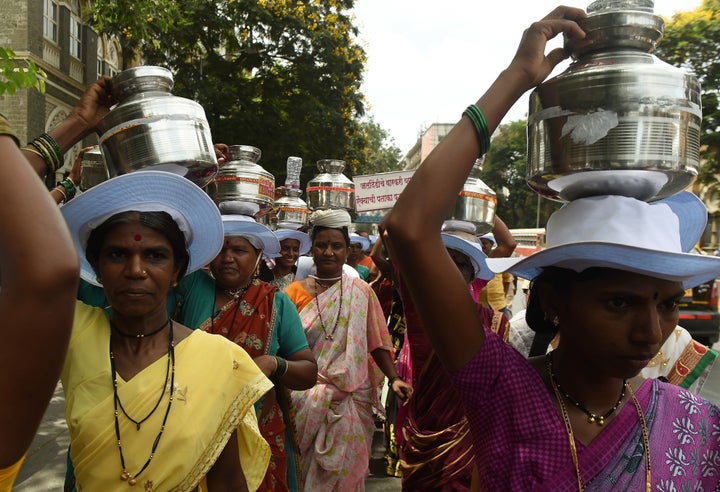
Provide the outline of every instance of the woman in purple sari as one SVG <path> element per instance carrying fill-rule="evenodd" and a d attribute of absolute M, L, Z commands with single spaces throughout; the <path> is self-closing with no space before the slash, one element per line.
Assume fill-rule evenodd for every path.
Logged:
<path fill-rule="evenodd" d="M 526 320 L 535 331 L 560 331 L 560 345 L 552 353 L 528 360 L 486 328 L 480 330 L 481 322 L 464 281 L 441 241 L 440 228 L 477 157 L 487 151 L 491 134 L 507 111 L 524 92 L 540 83 L 567 54 L 561 47 L 545 53 L 546 42 L 560 33 L 576 40 L 586 36 L 576 22 L 586 14 L 579 9 L 560 7 L 526 30 L 514 59 L 421 165 L 383 223 L 388 246 L 396 259 L 435 352 L 450 374 L 465 410 L 472 435 L 480 489 L 538 491 L 609 490 L 647 491 L 716 490 L 720 487 L 720 408 L 682 388 L 639 375 L 677 325 L 678 305 L 684 289 L 720 275 L 720 258 L 687 254 L 702 234 L 708 214 L 702 202 L 687 192 L 651 204 L 623 196 L 599 196 L 574 200 L 553 214 L 547 225 L 548 248 L 527 258 L 487 259 L 489 269 L 535 280 Z"/>

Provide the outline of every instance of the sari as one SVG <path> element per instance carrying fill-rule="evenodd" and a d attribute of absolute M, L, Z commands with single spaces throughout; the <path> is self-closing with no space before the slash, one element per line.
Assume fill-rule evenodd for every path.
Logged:
<path fill-rule="evenodd" d="M 296 423 L 298 431 L 305 490 L 364 490 L 364 480 L 367 474 L 374 427 L 373 407 L 381 406 L 378 389 L 384 377 L 369 353 L 379 348 L 391 351 L 392 346 L 380 305 L 370 286 L 362 280 L 343 275 L 341 279 L 315 298 L 309 295 L 299 282 L 295 282 L 285 291 L 299 310 L 306 337 L 318 363 L 318 381 L 315 387 L 305 391 L 292 391 L 292 399 L 296 409 Z M 319 316 L 320 311 L 325 327 L 324 331 Z M 333 339 L 324 337 L 327 330 Z"/>
<path fill-rule="evenodd" d="M 253 405 L 272 385 L 243 350 L 223 338 L 196 331 L 175 346 L 174 396 L 162 435 L 151 461 L 137 479 L 141 490 L 186 491 L 198 487 L 205 491 L 204 479 L 233 433 L 237 433 L 240 462 L 250 490 L 256 490 L 266 472 L 270 453 L 268 445 L 259 433 Z M 109 319 L 103 310 L 77 302 L 72 334 L 61 379 L 66 397 L 66 416 L 71 442 L 71 454 L 78 490 L 127 490 L 128 483 L 120 479 L 121 466 L 114 420 L 114 396 L 108 352 L 110 337 Z M 129 415 L 151 415 L 138 427 L 124 417 L 118 419 L 126 466 L 129 472 L 137 473 L 148 458 L 163 421 L 165 411 L 151 411 L 158 400 L 158 382 L 166 377 L 167 361 L 163 356 L 126 382 L 118 375 L 118 395 Z M 156 408 L 165 410 L 170 393 L 166 391 Z"/>
<path fill-rule="evenodd" d="M 15 463 L 6 468 L 0 470 L 0 492 L 11 492 L 13 484 L 24 461 L 25 457 L 24 455 Z"/>
<path fill-rule="evenodd" d="M 483 347 L 466 366 L 450 373 L 466 412 L 472 435 L 481 490 L 577 491 L 578 485 L 565 426 L 548 390 L 537 372 L 519 352 L 501 341 L 497 335 L 486 329 L 486 341 Z M 714 490 L 720 486 L 720 408 L 684 389 L 655 379 L 646 379 L 635 393 L 648 427 L 652 480 L 653 491 Z M 641 428 L 635 406 L 628 401 L 588 446 L 575 440 L 581 476 L 587 490 L 644 490 L 646 478 L 645 453 Z"/>
<path fill-rule="evenodd" d="M 219 334 L 240 346 L 253 358 L 263 355 L 273 355 L 278 354 L 286 357 L 307 347 L 300 321 L 292 305 L 284 294 L 279 294 L 276 287 L 255 279 L 247 289 L 241 298 L 231 300 L 201 324 L 198 329 L 215 334 Z M 302 485 L 298 479 L 300 475 L 298 467 L 300 460 L 292 410 L 289 404 L 289 390 L 276 384 L 275 391 L 267 392 L 258 403 L 259 408 L 257 414 L 260 431 L 270 446 L 271 452 L 270 465 L 259 490 L 268 491 L 295 491 L 302 490 Z M 282 350 L 288 347 L 288 341 L 292 341 L 292 333 L 287 333 L 296 320 L 300 339 L 290 345 L 289 354 Z M 275 301 L 276 297 L 282 303 L 279 310 Z M 283 342 L 282 347 L 278 342 L 279 337 Z M 278 336 L 282 329 L 285 336 Z M 286 305 L 288 310 L 282 308 Z"/>

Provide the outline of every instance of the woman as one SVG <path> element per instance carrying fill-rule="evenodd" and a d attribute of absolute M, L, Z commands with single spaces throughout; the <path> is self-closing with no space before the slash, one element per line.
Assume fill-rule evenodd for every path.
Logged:
<path fill-rule="evenodd" d="M 255 490 L 265 473 L 270 452 L 259 433 L 252 404 L 273 386 L 243 350 L 222 338 L 189 329 L 167 316 L 167 292 L 189 271 L 194 271 L 213 259 L 222 243 L 222 224 L 216 206 L 201 189 L 183 177 L 160 171 L 143 171 L 114 178 L 96 186 L 64 205 L 61 210 L 81 257 L 81 275 L 87 281 L 101 284 L 113 314 L 78 302 L 71 339 L 61 378 L 66 397 L 66 413 L 78 490 L 125 490 L 128 485 L 141 484 L 144 490 Z"/>
<path fill-rule="evenodd" d="M 312 256 L 318 270 L 315 274 L 292 284 L 285 291 L 297 308 L 311 349 L 318 362 L 318 383 L 312 390 L 293 392 L 292 397 L 295 406 L 305 490 L 364 490 L 364 480 L 368 472 L 369 456 L 374 428 L 373 408 L 380 408 L 379 389 L 384 375 L 388 377 L 390 389 L 403 400 L 412 393 L 412 388 L 398 377 L 390 354 L 392 347 L 380 306 L 369 285 L 358 278 L 350 278 L 342 272 L 348 253 L 350 216 L 343 210 L 314 211 L 311 221 Z"/>
<path fill-rule="evenodd" d="M 547 226 L 548 248 L 525 259 L 487 259 L 493 272 L 509 271 L 523 278 L 536 278 L 528 321 L 536 329 L 559 329 L 561 336 L 557 351 L 528 361 L 487 330 L 480 330 L 481 323 L 460 274 L 447 274 L 453 264 L 439 237 L 442 221 L 462 186 L 476 157 L 487 150 L 490 134 L 519 95 L 541 82 L 567 53 L 559 48 L 544 54 L 547 40 L 562 32 L 573 39 L 585 37 L 576 21 L 585 16 L 581 10 L 561 6 L 526 30 L 514 60 L 421 165 L 384 222 L 393 251 L 403 251 L 397 260 L 436 352 L 451 375 L 465 408 L 473 435 L 480 486 L 488 490 L 710 490 L 718 488 L 717 438 L 709 429 L 720 429 L 720 409 L 682 388 L 637 376 L 675 327 L 678 316 L 677 304 L 686 287 L 720 274 L 718 259 L 685 254 L 702 233 L 707 213 L 684 195 L 650 205 L 628 197 L 592 197 L 573 201 L 554 214 Z M 607 240 L 607 230 L 613 230 L 613 244 Z M 424 191 L 433 186 L 432 198 Z M 422 238 L 423 248 L 414 247 Z"/>
<path fill-rule="evenodd" d="M 265 375 L 275 381 L 275 390 L 266 394 L 256 405 L 261 434 L 270 445 L 272 453 L 270 464 L 260 489 L 264 491 L 292 491 L 303 490 L 299 481 L 299 458 L 288 389 L 303 390 L 314 386 L 317 376 L 317 365 L 308 345 L 297 311 L 286 295 L 274 286 L 255 278 L 264 254 L 276 255 L 280 249 L 277 238 L 268 228 L 249 217 L 237 215 L 226 215 L 222 217 L 225 238 L 222 250 L 210 263 L 210 274 L 200 270 L 179 284 L 177 292 L 184 300 L 181 319 L 188 326 L 223 336 L 243 348 L 252 358 Z"/>
<path fill-rule="evenodd" d="M 40 180 L 17 147 L 17 139 L 7 120 L 0 114 L 0 184 L 3 206 L 0 213 L 0 272 L 3 278 L 0 293 L 0 313 L 3 327 L 0 357 L 6 369 L 0 376 L 0 434 L 2 438 L 0 449 L 0 492 L 10 491 L 28 448 L 34 438 L 44 412 L 57 384 L 71 329 L 74 309 L 74 294 L 77 287 L 79 267 L 71 239 L 57 209 Z"/>
<path fill-rule="evenodd" d="M 260 279 L 276 286 L 280 291 L 284 291 L 295 279 L 297 271 L 297 262 L 299 257 L 308 253 L 310 249 L 310 237 L 305 233 L 299 230 L 279 229 L 274 232 L 280 243 L 280 253 L 272 261 L 274 264 L 271 269 L 266 262 L 261 262 Z"/>

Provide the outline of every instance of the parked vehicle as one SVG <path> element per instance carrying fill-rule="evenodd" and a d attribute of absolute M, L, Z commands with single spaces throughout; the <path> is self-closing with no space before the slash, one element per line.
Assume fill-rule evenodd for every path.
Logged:
<path fill-rule="evenodd" d="M 691 289 L 687 289 L 680 305 L 679 325 L 686 329 L 696 340 L 706 345 L 710 346 L 718 341 L 720 337 L 720 312 L 718 312 L 718 289 L 717 280 L 712 280 Z"/>

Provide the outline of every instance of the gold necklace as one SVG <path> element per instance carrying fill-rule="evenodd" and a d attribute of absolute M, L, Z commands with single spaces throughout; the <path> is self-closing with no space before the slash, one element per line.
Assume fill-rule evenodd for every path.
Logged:
<path fill-rule="evenodd" d="M 585 491 L 580 471 L 574 435 L 569 417 L 559 390 L 552 376 L 550 382 L 561 410 L 561 414 L 564 422 L 569 441 L 572 459 L 575 468 L 578 484 L 578 491 L 581 492 Z M 630 384 L 626 385 L 636 409 L 640 423 L 645 451 L 646 471 L 646 492 L 651 492 L 652 487 L 649 436 L 645 418 L 641 407 L 634 393 Z"/>

